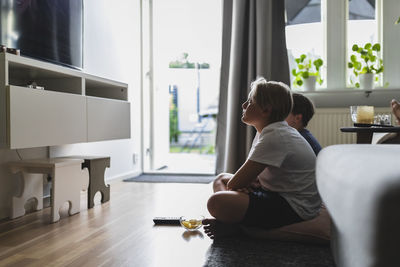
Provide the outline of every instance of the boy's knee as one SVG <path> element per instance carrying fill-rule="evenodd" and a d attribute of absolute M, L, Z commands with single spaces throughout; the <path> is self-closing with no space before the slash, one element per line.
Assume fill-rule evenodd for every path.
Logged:
<path fill-rule="evenodd" d="M 215 218 L 217 218 L 220 210 L 221 210 L 222 202 L 221 195 L 217 193 L 215 193 L 209 198 L 207 204 L 207 208 L 211 215 Z"/>

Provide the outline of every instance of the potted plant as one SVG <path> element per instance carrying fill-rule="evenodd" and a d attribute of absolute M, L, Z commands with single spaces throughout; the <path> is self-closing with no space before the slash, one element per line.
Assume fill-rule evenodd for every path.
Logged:
<path fill-rule="evenodd" d="M 355 44 L 352 47 L 352 51 L 354 52 L 350 57 L 350 62 L 348 62 L 348 68 L 353 69 L 353 74 L 359 78 L 359 82 L 355 82 L 350 78 L 350 82 L 358 88 L 367 89 L 372 89 L 374 81 L 378 81 L 379 77 L 377 76 L 384 71 L 383 61 L 378 55 L 381 49 L 379 42 L 373 45 L 371 43 L 367 43 L 362 47 Z"/>
<path fill-rule="evenodd" d="M 300 87 L 304 84 L 304 91 L 311 91 L 315 90 L 315 86 L 317 82 L 321 85 L 323 81 L 320 74 L 320 69 L 323 64 L 323 60 L 320 58 L 316 59 L 313 61 L 304 54 L 302 54 L 299 58 L 295 58 L 296 68 L 292 69 L 292 74 L 294 78 L 294 84 L 296 87 Z"/>

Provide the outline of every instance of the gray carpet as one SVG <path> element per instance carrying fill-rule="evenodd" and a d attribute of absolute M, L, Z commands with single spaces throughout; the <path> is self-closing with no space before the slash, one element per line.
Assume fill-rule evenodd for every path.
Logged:
<path fill-rule="evenodd" d="M 207 252 L 206 259 L 204 266 L 209 267 L 222 267 L 226 266 L 233 267 L 237 266 L 244 267 L 248 266 L 255 267 L 329 267 L 335 267 L 330 248 L 331 247 L 290 242 L 283 242 L 267 240 L 255 240 L 244 237 L 240 238 L 235 238 L 228 238 L 215 240 Z"/>
<path fill-rule="evenodd" d="M 139 182 L 162 183 L 202 183 L 206 184 L 209 183 L 215 179 L 215 176 L 205 175 L 193 175 L 171 174 L 142 174 L 142 175 L 135 177 L 130 178 L 123 180 L 126 182 Z"/>

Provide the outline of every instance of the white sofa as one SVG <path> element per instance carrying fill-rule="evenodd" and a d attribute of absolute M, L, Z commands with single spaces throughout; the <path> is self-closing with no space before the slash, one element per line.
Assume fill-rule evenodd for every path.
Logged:
<path fill-rule="evenodd" d="M 375 266 L 379 267 L 394 266 L 400 266 L 400 145 L 334 145 L 323 149 L 317 157 L 316 173 L 319 192 L 331 216 L 332 223 L 331 246 L 336 265 L 340 267 L 366 267 Z"/>

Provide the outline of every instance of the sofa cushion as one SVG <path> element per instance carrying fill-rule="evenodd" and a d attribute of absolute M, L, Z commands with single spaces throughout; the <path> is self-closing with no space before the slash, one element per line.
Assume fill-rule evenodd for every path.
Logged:
<path fill-rule="evenodd" d="M 310 220 L 281 227 L 276 229 L 266 230 L 260 228 L 250 227 L 242 227 L 243 232 L 248 236 L 254 238 L 263 239 L 267 239 L 285 241 L 291 241 L 308 243 L 321 244 L 329 244 L 330 240 L 331 222 L 330 217 L 328 212 L 324 206 L 322 206 L 319 215 L 315 218 Z"/>

